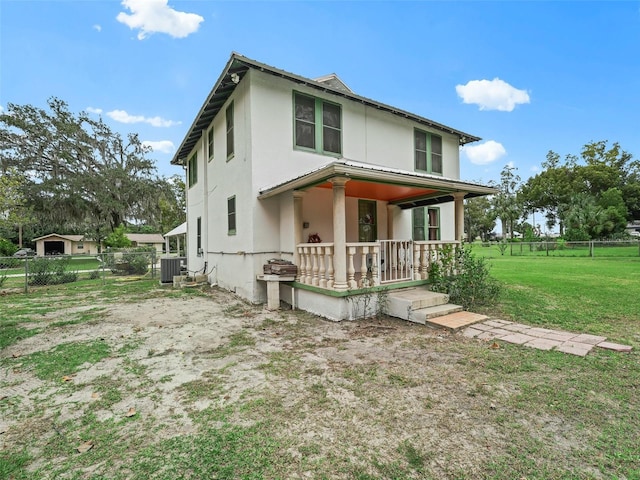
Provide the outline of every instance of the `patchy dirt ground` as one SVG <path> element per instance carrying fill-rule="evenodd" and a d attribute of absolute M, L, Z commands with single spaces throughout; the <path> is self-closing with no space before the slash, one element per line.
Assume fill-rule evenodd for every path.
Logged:
<path fill-rule="evenodd" d="M 242 302 L 229 293 L 214 289 L 208 296 L 163 297 L 117 304 L 94 303 L 43 315 L 41 321 L 29 324 L 31 329 L 60 324 L 5 348 L 1 355 L 11 361 L 1 371 L 2 399 L 11 400 L 12 408 L 4 408 L 0 425 L 2 451 L 25 451 L 31 459 L 26 469 L 31 472 L 61 472 L 60 477 L 89 478 L 93 475 L 140 479 L 130 465 L 145 447 L 168 440 L 198 434 L 200 427 L 198 413 L 228 408 L 231 421 L 243 426 L 268 419 L 271 437 L 278 439 L 277 456 L 282 459 L 272 476 L 282 478 L 386 478 L 478 478 L 488 475 L 488 463 L 512 456 L 511 426 L 542 442 L 553 441 L 555 454 L 575 452 L 583 448 L 585 433 L 561 417 L 513 411 L 510 400 L 521 393 L 517 384 L 486 373 L 482 360 L 493 354 L 489 344 L 393 319 L 333 323 L 302 312 L 272 312 Z M 106 342 L 111 353 L 96 363 L 87 363 L 58 381 L 40 380 L 22 359 L 70 342 L 96 342 Z M 63 439 L 73 446 L 91 440 L 92 451 L 105 451 L 126 438 L 126 450 L 74 466 L 70 459 L 80 453 L 58 451 L 51 445 Z M 96 425 L 119 425 L 115 439 L 88 438 Z M 59 323 L 83 310 L 97 309 L 95 319 L 68 325 Z M 597 479 L 599 473 L 586 465 L 581 474 Z M 138 421 L 123 422 L 129 415 Z"/>

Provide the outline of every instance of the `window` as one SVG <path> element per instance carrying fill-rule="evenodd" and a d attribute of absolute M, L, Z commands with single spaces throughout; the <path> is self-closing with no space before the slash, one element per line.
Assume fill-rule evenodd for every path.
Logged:
<path fill-rule="evenodd" d="M 417 207 L 412 210 L 413 240 L 419 241 L 428 240 L 440 240 L 440 213 L 439 208 Z"/>
<path fill-rule="evenodd" d="M 376 201 L 366 200 L 358 200 L 358 225 L 359 227 L 358 242 L 373 242 L 377 240 L 377 216 Z"/>
<path fill-rule="evenodd" d="M 211 161 L 214 157 L 214 130 L 212 126 L 207 133 L 208 157 L 208 161 Z"/>
<path fill-rule="evenodd" d="M 202 224 L 201 217 L 197 217 L 197 227 L 196 240 L 197 254 L 199 257 L 202 253 Z"/>
<path fill-rule="evenodd" d="M 308 149 L 321 153 L 327 153 L 333 155 L 342 153 L 341 144 L 341 106 L 321 99 L 294 92 L 294 145 L 304 149 Z"/>
<path fill-rule="evenodd" d="M 189 188 L 190 188 L 197 183 L 198 174 L 197 169 L 197 152 L 195 152 L 188 161 L 188 184 Z"/>
<path fill-rule="evenodd" d="M 226 127 L 227 159 L 233 157 L 234 153 L 234 105 L 235 104 L 231 103 L 226 110 Z"/>
<path fill-rule="evenodd" d="M 442 137 L 419 130 L 414 130 L 415 167 L 416 170 L 432 173 L 443 174 L 442 149 Z"/>
<path fill-rule="evenodd" d="M 233 236 L 236 232 L 236 196 L 231 196 L 233 197 L 228 198 L 227 202 L 228 218 L 228 234 Z"/>

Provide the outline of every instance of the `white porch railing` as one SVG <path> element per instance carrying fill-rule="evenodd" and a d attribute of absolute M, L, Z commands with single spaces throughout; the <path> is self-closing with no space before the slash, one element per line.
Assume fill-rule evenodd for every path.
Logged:
<path fill-rule="evenodd" d="M 440 262 L 443 249 L 457 248 L 461 242 L 451 241 L 421 241 L 399 240 L 383 240 L 379 242 L 346 244 L 346 282 L 349 289 L 354 289 L 406 281 L 428 279 L 429 266 L 434 262 Z M 304 284 L 326 289 L 333 290 L 335 282 L 334 243 L 305 243 L 297 245 L 297 250 L 300 260 L 297 281 Z"/>
<path fill-rule="evenodd" d="M 413 274 L 412 270 L 413 260 L 413 241 L 409 240 L 380 240 L 381 247 L 380 268 L 381 283 L 387 283 L 412 280 Z"/>

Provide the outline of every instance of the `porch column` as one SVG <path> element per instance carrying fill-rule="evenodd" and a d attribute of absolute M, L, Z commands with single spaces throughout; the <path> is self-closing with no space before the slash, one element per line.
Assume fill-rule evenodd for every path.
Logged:
<path fill-rule="evenodd" d="M 345 186 L 349 179 L 344 177 L 337 177 L 329 180 L 333 186 L 333 222 L 334 244 L 334 290 L 341 291 L 348 290 L 347 277 L 346 233 L 346 203 Z"/>
<path fill-rule="evenodd" d="M 457 192 L 453 193 L 454 201 L 454 207 L 455 229 L 455 240 L 459 241 L 463 241 L 464 231 L 464 206 L 463 202 L 466 192 Z"/>
<path fill-rule="evenodd" d="M 297 248 L 297 245 L 303 242 L 303 202 L 304 192 L 294 190 L 293 193 L 293 218 L 294 226 L 293 230 L 294 236 L 293 259 L 293 263 L 299 267 L 300 267 L 300 255 Z"/>

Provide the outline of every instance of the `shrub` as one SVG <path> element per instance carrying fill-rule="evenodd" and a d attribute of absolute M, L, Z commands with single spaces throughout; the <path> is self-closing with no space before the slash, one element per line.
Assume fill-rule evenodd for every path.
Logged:
<path fill-rule="evenodd" d="M 119 252 L 107 255 L 105 261 L 106 265 L 114 274 L 127 275 L 142 275 L 147 273 L 149 265 L 155 252 L 154 248 L 144 247 L 123 249 Z"/>
<path fill-rule="evenodd" d="M 19 248 L 12 242 L 4 238 L 0 237 L 0 257 L 9 257 L 13 255 Z"/>
<path fill-rule="evenodd" d="M 66 271 L 72 258 L 69 256 L 63 256 L 54 258 L 36 257 L 28 263 L 29 278 L 28 284 L 32 285 L 50 285 L 75 282 L 78 278 L 77 272 Z"/>
<path fill-rule="evenodd" d="M 94 270 L 89 272 L 89 279 L 94 280 L 100 278 L 100 270 Z"/>
<path fill-rule="evenodd" d="M 489 269 L 483 257 L 474 257 L 469 248 L 459 247 L 461 248 L 444 250 L 439 259 L 431 264 L 429 271 L 429 276 L 432 291 L 448 294 L 452 303 L 461 305 L 467 310 L 482 306 L 488 306 L 496 303 L 501 290 L 500 283 L 489 275 Z"/>

